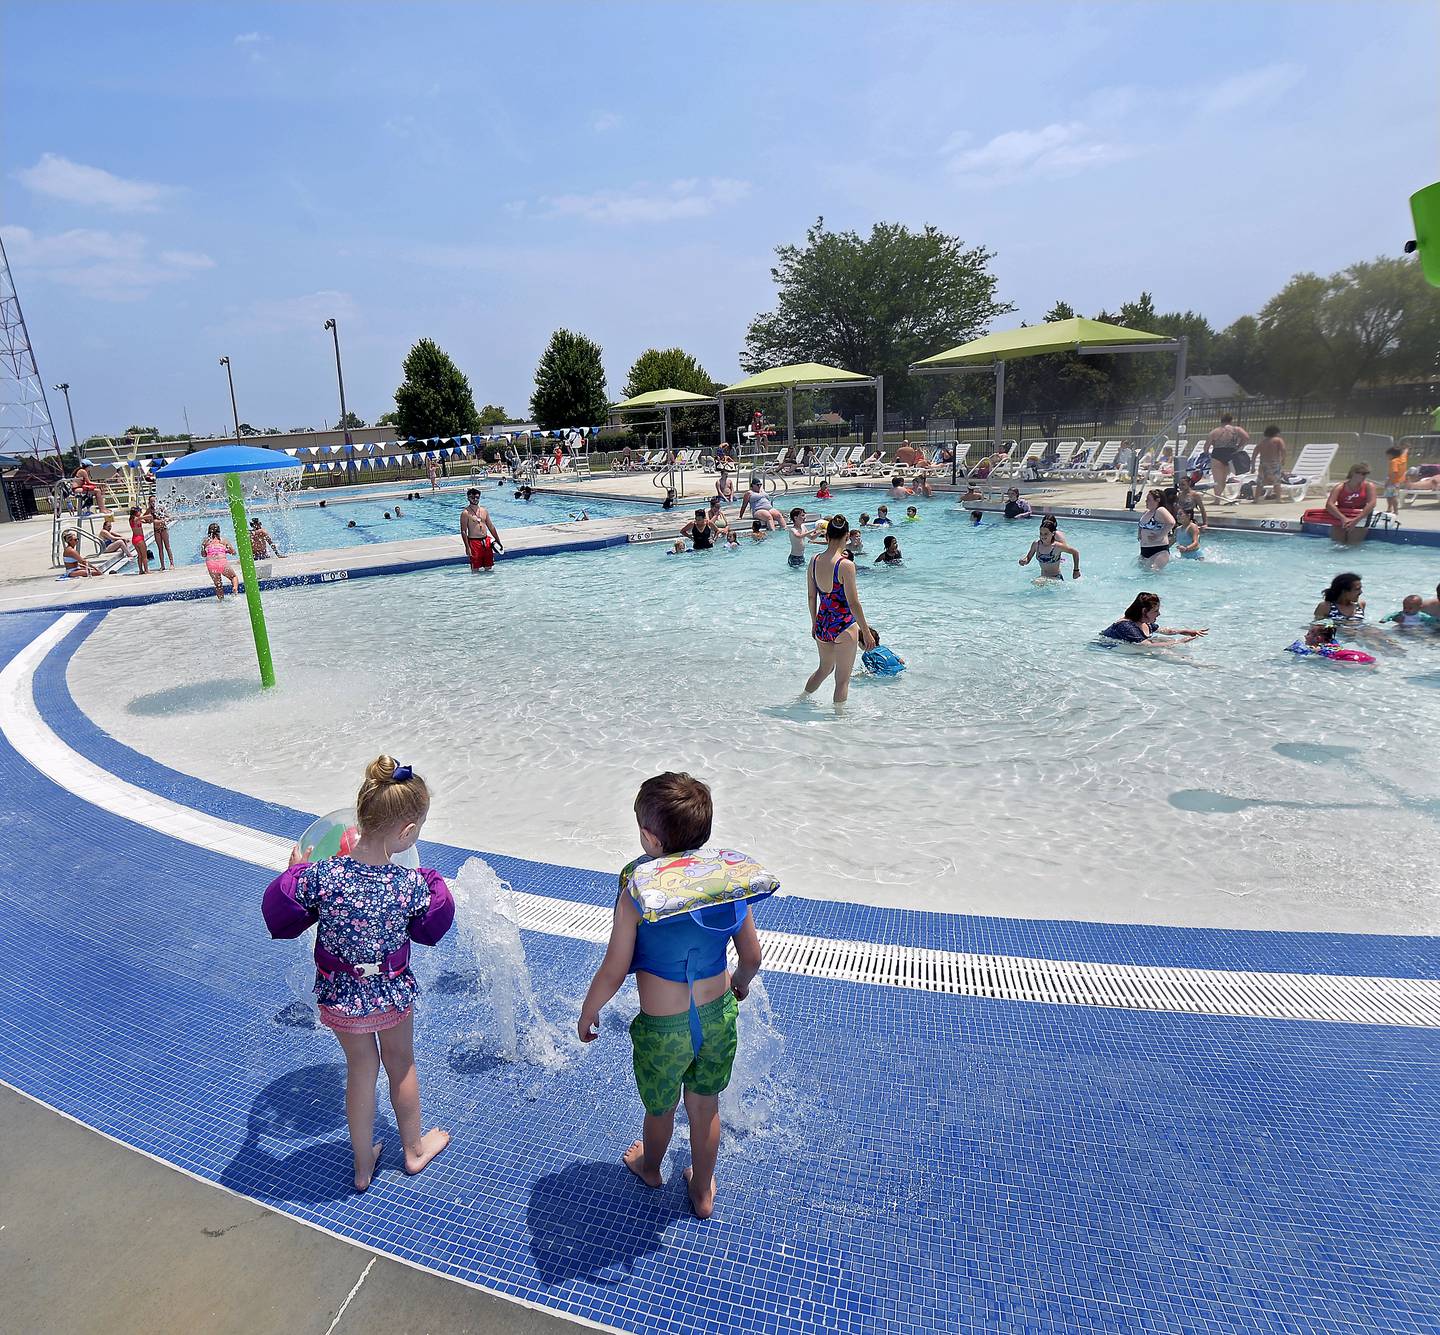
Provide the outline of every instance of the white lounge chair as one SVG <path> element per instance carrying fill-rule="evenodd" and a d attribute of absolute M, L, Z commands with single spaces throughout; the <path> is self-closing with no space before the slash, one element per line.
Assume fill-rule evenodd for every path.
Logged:
<path fill-rule="evenodd" d="M 1338 443 L 1311 443 L 1303 447 L 1292 465 L 1285 472 L 1296 481 L 1279 483 L 1281 496 L 1291 502 L 1306 499 L 1312 487 L 1318 486 L 1323 490 L 1328 485 L 1330 468 L 1339 449 Z M 1216 499 L 1225 505 L 1239 502 L 1242 488 L 1247 484 L 1258 486 L 1258 473 L 1253 470 L 1241 477 L 1231 476 L 1223 489 L 1216 492 Z"/>
<path fill-rule="evenodd" d="M 857 445 L 841 452 L 844 456 L 843 460 L 838 454 L 836 461 L 840 466 L 840 474 L 847 476 L 852 476 L 858 473 L 860 464 L 864 455 L 864 447 Z"/>

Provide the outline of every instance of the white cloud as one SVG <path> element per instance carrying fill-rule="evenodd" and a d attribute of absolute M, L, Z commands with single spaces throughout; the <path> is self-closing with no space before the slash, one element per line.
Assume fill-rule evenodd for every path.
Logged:
<path fill-rule="evenodd" d="M 1214 114 L 1221 114 L 1256 105 L 1273 102 L 1298 85 L 1304 77 L 1304 68 L 1290 62 L 1278 62 L 1246 72 L 1233 75 L 1204 90 L 1201 95 L 1199 105 L 1202 111 Z"/>
<path fill-rule="evenodd" d="M 40 235 L 22 226 L 3 228 L 4 242 L 13 264 L 29 276 L 70 288 L 92 298 L 110 301 L 140 300 L 160 285 L 190 277 L 216 264 L 208 255 L 188 251 L 164 251 L 152 256 L 147 239 L 136 233 L 116 233 L 95 229 L 76 229 L 49 235 Z"/>
<path fill-rule="evenodd" d="M 1107 141 L 1082 122 L 1053 123 L 1034 130 L 1010 130 L 997 135 L 978 147 L 966 147 L 969 135 L 953 137 L 941 152 L 952 175 L 986 184 L 1006 183 L 1029 177 L 1062 177 L 1134 155 L 1132 148 Z"/>
<path fill-rule="evenodd" d="M 44 153 L 35 165 L 15 172 L 16 178 L 31 191 L 68 202 L 120 212 L 155 212 L 174 191 L 172 187 L 121 178 L 103 169 L 76 163 L 56 154 Z"/>
<path fill-rule="evenodd" d="M 748 181 L 725 178 L 676 180 L 665 187 L 638 186 L 629 191 L 601 191 L 585 195 L 544 196 L 539 202 L 544 212 L 553 217 L 578 217 L 588 221 L 613 224 L 662 223 L 704 217 L 724 206 L 735 204 L 747 197 L 751 188 Z"/>
<path fill-rule="evenodd" d="M 270 40 L 269 35 L 256 31 L 251 31 L 235 35 L 233 45 L 244 47 L 262 44 Z"/>
<path fill-rule="evenodd" d="M 597 133 L 605 133 L 617 128 L 623 124 L 623 117 L 618 113 L 610 111 L 598 111 L 592 114 L 590 125 L 593 132 Z"/>
<path fill-rule="evenodd" d="M 215 268 L 215 262 L 211 257 L 199 252 L 176 250 L 166 250 L 159 253 L 159 261 L 178 270 L 200 271 Z"/>
<path fill-rule="evenodd" d="M 257 300 L 221 323 L 228 332 L 262 335 L 279 334 L 297 330 L 321 331 L 325 320 L 332 317 L 344 323 L 357 317 L 358 308 L 353 298 L 347 293 L 331 290 L 320 290 L 312 293 L 290 297 Z"/>

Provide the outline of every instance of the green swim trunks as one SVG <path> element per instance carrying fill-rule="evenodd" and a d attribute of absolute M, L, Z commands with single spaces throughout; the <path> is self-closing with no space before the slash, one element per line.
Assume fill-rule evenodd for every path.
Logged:
<path fill-rule="evenodd" d="M 682 1087 L 700 1095 L 717 1095 L 728 1086 L 738 1045 L 737 1023 L 738 1005 L 734 994 L 727 991 L 724 996 L 697 1008 L 702 1030 L 702 1045 L 698 1054 L 693 1051 L 688 1012 L 669 1016 L 654 1016 L 641 1011 L 629 1026 L 633 1048 L 633 1065 L 638 1091 L 648 1114 L 659 1116 L 671 1111 L 679 1100 Z"/>

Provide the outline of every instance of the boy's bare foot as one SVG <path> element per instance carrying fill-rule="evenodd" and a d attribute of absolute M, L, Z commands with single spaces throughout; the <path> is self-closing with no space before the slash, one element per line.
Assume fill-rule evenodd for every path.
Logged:
<path fill-rule="evenodd" d="M 622 1155 L 622 1161 L 627 1168 L 649 1187 L 658 1188 L 663 1185 L 663 1179 L 658 1171 L 647 1173 L 643 1168 L 644 1148 L 643 1141 L 637 1141 Z"/>
<path fill-rule="evenodd" d="M 354 1185 L 356 1192 L 363 1192 L 367 1190 L 372 1180 L 376 1165 L 380 1156 L 383 1142 L 378 1141 L 373 1144 L 368 1168 L 357 1163 L 355 1172 Z"/>
<path fill-rule="evenodd" d="M 406 1173 L 412 1175 L 420 1173 L 450 1142 L 450 1134 L 443 1129 L 433 1128 L 422 1135 L 418 1154 L 412 1154 L 407 1148 L 404 1158 L 404 1168 Z"/>
<path fill-rule="evenodd" d="M 713 1214 L 716 1185 L 712 1175 L 708 1190 L 702 1193 L 695 1188 L 693 1181 L 693 1168 L 687 1167 L 684 1172 L 689 1198 L 696 1217 L 702 1220 L 709 1219 Z"/>

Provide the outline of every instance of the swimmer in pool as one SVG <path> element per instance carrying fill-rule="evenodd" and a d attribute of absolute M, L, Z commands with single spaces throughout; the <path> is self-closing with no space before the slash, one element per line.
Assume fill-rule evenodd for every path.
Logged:
<path fill-rule="evenodd" d="M 971 504 L 985 500 L 985 493 L 978 489 L 972 481 L 967 484 L 967 489 L 960 498 L 960 504 L 964 505 Z"/>
<path fill-rule="evenodd" d="M 1440 628 L 1440 622 L 1423 610 L 1425 603 L 1423 597 L 1413 594 L 1404 597 L 1401 609 L 1382 618 L 1381 624 L 1391 623 L 1398 629 L 1413 629 L 1420 628 L 1435 629 Z"/>
<path fill-rule="evenodd" d="M 911 523 L 919 521 L 920 517 L 917 509 L 914 505 L 907 507 L 905 522 Z"/>
<path fill-rule="evenodd" d="M 883 550 L 876 557 L 873 563 L 900 564 L 903 559 L 898 540 L 893 534 L 885 538 Z"/>
<path fill-rule="evenodd" d="M 789 514 L 789 521 L 786 532 L 790 542 L 790 551 L 787 562 L 790 568 L 804 569 L 806 565 L 805 546 L 809 534 L 805 526 L 805 511 L 803 507 L 793 507 Z"/>
<path fill-rule="evenodd" d="M 972 526 L 980 526 L 983 520 L 983 512 L 976 510 L 970 514 Z"/>
<path fill-rule="evenodd" d="M 885 503 L 878 506 L 876 515 L 871 525 L 872 527 L 887 526 L 893 524 L 888 513 L 888 507 Z"/>
<path fill-rule="evenodd" d="M 1022 567 L 1028 565 L 1032 559 L 1038 563 L 1040 579 L 1063 580 L 1062 559 L 1066 554 L 1072 558 L 1072 580 L 1080 579 L 1080 563 L 1078 551 L 1059 538 L 1057 523 L 1053 516 L 1046 516 L 1041 522 L 1039 536 L 1031 545 L 1025 556 L 1018 562 Z"/>

